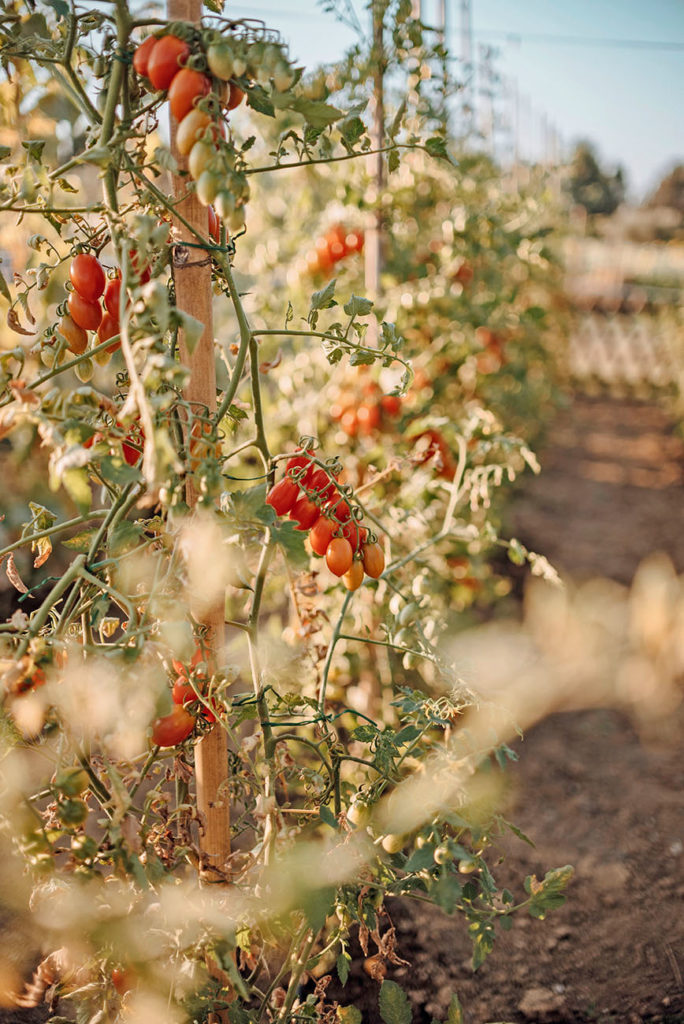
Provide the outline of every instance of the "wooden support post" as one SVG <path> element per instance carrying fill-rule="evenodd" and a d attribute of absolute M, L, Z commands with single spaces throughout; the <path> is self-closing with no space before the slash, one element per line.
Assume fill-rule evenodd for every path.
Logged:
<path fill-rule="evenodd" d="M 384 154 L 377 152 L 370 157 L 375 189 L 376 204 L 369 227 L 366 232 L 364 249 L 365 255 L 365 288 L 369 298 L 376 302 L 379 295 L 382 261 L 382 211 L 380 205 L 380 200 L 385 184 Z M 372 6 L 373 60 L 373 99 L 371 136 L 372 150 L 382 149 L 384 138 L 384 41 L 383 37 L 384 19 L 384 5 L 381 0 L 375 0 Z"/>
<path fill-rule="evenodd" d="M 174 275 L 177 306 L 204 324 L 204 330 L 193 354 L 188 352 L 181 332 L 179 343 L 181 361 L 190 369 L 191 375 L 184 396 L 192 406 L 208 410 L 210 414 L 216 411 L 216 379 L 213 331 L 211 269 L 208 254 L 199 248 L 189 247 L 181 253 L 187 256 L 187 263 L 174 260 Z M 200 874 L 208 880 L 218 880 L 222 877 L 230 850 L 230 810 L 227 792 L 219 793 L 219 787 L 226 781 L 228 773 L 226 732 L 217 724 L 195 744 L 195 761 L 198 811 L 204 824 L 199 844 L 202 859 Z M 207 629 L 207 644 L 210 667 L 223 640 L 225 616 L 223 603 L 202 616 L 201 622 Z M 208 212 L 192 193 L 177 206 L 185 219 L 206 237 L 208 228 Z M 168 0 L 168 20 L 199 23 L 202 10 L 202 0 Z M 177 125 L 171 116 L 171 150 L 180 167 L 187 168 L 187 161 L 179 155 L 175 143 Z M 173 196 L 183 195 L 187 190 L 187 180 L 173 175 Z M 197 241 L 179 221 L 176 225 L 180 241 Z M 197 494 L 190 483 L 187 490 L 188 504 L 193 508 L 197 502 Z"/>

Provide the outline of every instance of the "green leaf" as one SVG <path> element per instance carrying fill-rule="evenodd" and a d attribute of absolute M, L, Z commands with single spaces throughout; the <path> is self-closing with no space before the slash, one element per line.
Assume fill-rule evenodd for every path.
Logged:
<path fill-rule="evenodd" d="M 388 159 L 388 167 L 389 173 L 396 171 L 400 165 L 400 157 L 398 149 L 392 149 L 389 154 Z"/>
<path fill-rule="evenodd" d="M 362 1024 L 362 1015 L 358 1008 L 352 1005 L 345 1007 L 337 1006 L 337 1017 L 340 1024 Z"/>
<path fill-rule="evenodd" d="M 408 743 L 417 738 L 421 733 L 420 729 L 413 725 L 407 725 L 398 732 L 394 737 L 394 743 L 398 746 Z"/>
<path fill-rule="evenodd" d="M 364 365 L 372 365 L 377 358 L 375 352 L 357 349 L 352 352 L 349 362 L 351 366 Z"/>
<path fill-rule="evenodd" d="M 454 993 L 451 998 L 445 1024 L 463 1024 L 464 1020 L 463 1015 L 463 1011 L 459 1000 L 456 994 Z"/>
<path fill-rule="evenodd" d="M 440 136 L 436 136 L 426 140 L 425 144 L 425 148 L 429 155 L 433 157 L 443 159 L 450 163 L 454 163 L 447 150 L 445 137 Z"/>
<path fill-rule="evenodd" d="M 434 866 L 434 847 L 430 844 L 415 849 L 404 866 L 404 870 L 408 872 L 417 872 Z"/>
<path fill-rule="evenodd" d="M 87 471 L 83 468 L 68 468 L 62 473 L 61 482 L 81 513 L 89 511 L 92 499 L 92 494 Z"/>
<path fill-rule="evenodd" d="M 522 565 L 526 562 L 527 550 L 517 539 L 513 538 L 509 541 L 508 550 L 508 558 L 513 564 Z"/>
<path fill-rule="evenodd" d="M 69 6 L 66 0 L 46 0 L 48 6 L 54 10 L 58 18 L 59 19 L 66 18 L 69 12 Z"/>
<path fill-rule="evenodd" d="M 351 959 L 348 953 L 343 951 L 338 955 L 336 963 L 337 974 L 342 985 L 345 986 L 349 976 L 350 965 Z"/>
<path fill-rule="evenodd" d="M 137 547 L 143 536 L 143 530 L 138 524 L 125 520 L 118 523 L 112 533 L 110 541 L 110 552 L 112 556 L 117 557 Z"/>
<path fill-rule="evenodd" d="M 320 820 L 335 830 L 339 830 L 339 824 L 335 816 L 328 806 L 322 804 L 319 809 Z"/>
<path fill-rule="evenodd" d="M 563 867 L 552 870 L 546 873 L 542 882 L 537 881 L 536 875 L 527 876 L 524 885 L 526 891 L 531 897 L 528 907 L 531 916 L 543 920 L 547 912 L 564 904 L 566 897 L 564 892 L 574 873 L 574 869 L 570 864 Z"/>
<path fill-rule="evenodd" d="M 343 307 L 345 313 L 349 316 L 361 316 L 368 315 L 373 308 L 373 302 L 367 298 L 358 296 L 352 295 L 351 299 Z"/>
<path fill-rule="evenodd" d="M 268 525 L 274 522 L 275 516 L 273 509 L 265 504 L 266 490 L 266 483 L 241 491 L 235 491 L 230 494 L 229 499 L 232 515 L 239 521 L 252 522 L 256 520 Z"/>
<path fill-rule="evenodd" d="M 119 486 L 125 486 L 135 480 L 139 479 L 139 471 L 134 467 L 128 465 L 125 461 L 122 456 L 116 455 L 103 456 L 100 462 L 100 470 L 103 476 L 106 480 Z"/>
<path fill-rule="evenodd" d="M 21 146 L 27 151 L 29 158 L 34 160 L 37 162 L 41 162 L 44 146 L 45 148 L 46 140 L 35 139 L 35 140 L 22 141 Z"/>
<path fill-rule="evenodd" d="M 247 104 L 256 111 L 270 117 L 275 117 L 275 108 L 269 96 L 263 88 L 257 84 L 250 86 L 246 81 L 243 85 L 243 80 L 241 79 L 240 84 L 247 96 Z"/>
<path fill-rule="evenodd" d="M 8 159 L 11 155 L 12 151 L 10 147 L 4 145 L 0 145 L 0 161 L 4 161 Z"/>
<path fill-rule="evenodd" d="M 80 532 L 69 538 L 61 540 L 61 544 L 71 550 L 78 552 L 87 552 L 94 537 L 98 529 L 94 527 Z"/>
<path fill-rule="evenodd" d="M 293 566 L 301 569 L 308 567 L 310 560 L 304 544 L 304 531 L 297 530 L 295 522 L 287 520 L 278 520 L 272 528 L 275 540 L 280 545 L 287 560 Z M 265 507 L 270 509 L 270 505 Z"/>
<path fill-rule="evenodd" d="M 382 984 L 379 995 L 379 1005 L 380 1015 L 385 1024 L 411 1024 L 412 1018 L 412 1010 L 407 995 L 399 985 L 393 981 L 385 980 Z"/>
<path fill-rule="evenodd" d="M 0 293 L 7 301 L 11 302 L 11 294 L 8 286 L 4 276 L 0 270 Z"/>
<path fill-rule="evenodd" d="M 309 100 L 303 97 L 297 97 L 291 105 L 291 109 L 302 115 L 310 126 L 315 129 L 323 129 L 346 116 L 343 111 L 323 101 Z"/>
<path fill-rule="evenodd" d="M 334 277 L 323 289 L 313 293 L 311 299 L 310 310 L 313 311 L 330 308 L 338 304 L 334 297 L 336 282 Z"/>

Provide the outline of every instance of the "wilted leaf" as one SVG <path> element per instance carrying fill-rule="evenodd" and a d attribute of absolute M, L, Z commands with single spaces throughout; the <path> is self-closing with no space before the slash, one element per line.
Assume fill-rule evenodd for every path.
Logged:
<path fill-rule="evenodd" d="M 32 336 L 35 332 L 24 328 L 20 322 L 16 310 L 13 306 L 7 313 L 7 323 L 11 330 L 18 334 L 25 336 Z"/>
<path fill-rule="evenodd" d="M 6 574 L 9 581 L 20 593 L 27 593 L 28 589 L 21 578 L 16 567 L 14 559 L 14 553 L 11 552 L 8 558 L 6 568 Z"/>

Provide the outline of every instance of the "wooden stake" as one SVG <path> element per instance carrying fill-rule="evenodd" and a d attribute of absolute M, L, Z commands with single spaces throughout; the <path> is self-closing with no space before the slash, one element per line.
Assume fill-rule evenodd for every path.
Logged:
<path fill-rule="evenodd" d="M 380 276 L 382 265 L 382 216 L 380 200 L 385 183 L 385 173 L 383 153 L 377 152 L 370 157 L 373 177 L 375 182 L 376 204 L 369 227 L 366 232 L 364 251 L 365 287 L 368 297 L 377 302 L 379 294 Z M 371 140 L 372 149 L 377 150 L 382 149 L 384 137 L 384 43 L 383 35 L 384 15 L 382 4 L 375 2 L 372 7 L 373 57 L 373 88 Z M 369 336 L 374 332 L 370 329 Z"/>
<path fill-rule="evenodd" d="M 204 324 L 204 330 L 194 351 L 189 354 L 182 333 L 179 339 L 180 359 L 192 372 L 185 393 L 186 401 L 212 414 L 216 409 L 216 380 L 213 332 L 211 270 L 209 255 L 199 248 L 190 247 L 175 250 L 186 262 L 174 259 L 174 276 L 177 306 Z M 226 862 L 230 852 L 230 809 L 227 793 L 220 794 L 219 789 L 228 777 L 227 743 L 225 731 L 217 724 L 195 745 L 195 760 L 198 810 L 204 825 L 200 839 L 201 875 L 208 880 L 220 880 L 224 875 Z M 222 603 L 202 617 L 202 623 L 207 629 L 207 645 L 210 667 L 223 640 L 225 615 Z M 193 192 L 176 207 L 184 218 L 206 237 L 208 230 L 208 214 Z M 168 21 L 184 21 L 199 24 L 202 10 L 202 0 L 168 0 Z M 179 155 L 176 145 L 177 126 L 171 116 L 171 150 L 180 167 L 187 168 L 187 161 Z M 187 190 L 187 180 L 173 175 L 172 184 L 174 196 L 183 195 Z M 179 221 L 176 225 L 181 246 L 183 241 L 197 241 Z M 197 503 L 197 493 L 189 482 L 187 490 L 187 501 L 192 509 Z"/>

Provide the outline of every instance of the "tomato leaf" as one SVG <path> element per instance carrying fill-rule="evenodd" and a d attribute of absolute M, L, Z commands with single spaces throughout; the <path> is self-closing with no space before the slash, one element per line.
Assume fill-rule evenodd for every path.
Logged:
<path fill-rule="evenodd" d="M 385 980 L 382 984 L 379 995 L 379 1005 L 380 1015 L 385 1024 L 411 1024 L 412 1018 L 412 1010 L 407 995 L 399 985 L 393 981 Z"/>
<path fill-rule="evenodd" d="M 303 97 L 297 97 L 291 106 L 293 110 L 302 115 L 310 126 L 315 129 L 323 129 L 343 118 L 346 114 L 341 110 L 323 101 L 317 100 L 308 100 Z"/>
<path fill-rule="evenodd" d="M 530 915 L 541 920 L 545 917 L 548 910 L 554 909 L 564 904 L 566 897 L 564 891 L 572 878 L 574 870 L 570 864 L 563 867 L 546 872 L 542 882 L 538 881 L 535 875 L 527 876 L 524 883 L 525 891 L 532 897 L 528 906 Z"/>
<path fill-rule="evenodd" d="M 8 286 L 4 276 L 0 270 L 0 294 L 9 301 L 11 302 L 11 294 Z"/>
<path fill-rule="evenodd" d="M 19 592 L 24 594 L 28 592 L 28 589 L 21 578 L 14 562 L 14 552 L 11 552 L 7 560 L 6 570 L 6 574 L 9 581 Z"/>
<path fill-rule="evenodd" d="M 351 299 L 343 307 L 345 313 L 350 317 L 359 316 L 364 316 L 369 314 L 373 308 L 374 303 L 370 299 L 360 296 L 352 295 Z"/>
<path fill-rule="evenodd" d="M 343 986 L 346 985 L 349 975 L 349 967 L 351 960 L 349 954 L 345 952 L 341 952 L 337 957 L 336 964 L 337 973 L 340 981 Z M 352 1006 L 351 1009 L 355 1009 Z M 361 1019 L 359 1014 L 359 1020 Z"/>
<path fill-rule="evenodd" d="M 319 809 L 320 820 L 336 831 L 339 830 L 339 824 L 333 812 L 325 805 L 321 805 Z"/>
<path fill-rule="evenodd" d="M 456 994 L 454 993 L 451 998 L 445 1024 L 464 1024 L 464 1021 L 462 1007 Z"/>

